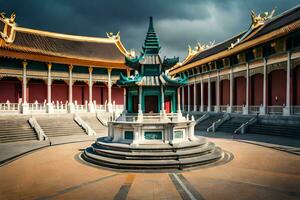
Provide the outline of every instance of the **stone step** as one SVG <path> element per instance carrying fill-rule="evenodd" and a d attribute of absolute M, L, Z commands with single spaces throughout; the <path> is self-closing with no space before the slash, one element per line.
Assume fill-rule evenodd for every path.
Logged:
<path fill-rule="evenodd" d="M 147 151 L 152 152 L 167 152 L 165 151 L 172 152 L 177 151 L 183 149 L 189 149 L 197 147 L 201 147 L 207 143 L 205 138 L 202 138 L 198 140 L 186 142 L 184 142 L 177 144 L 169 145 L 171 144 L 159 144 L 155 145 L 151 144 L 152 145 L 143 144 L 136 146 L 123 143 L 114 143 L 110 141 L 107 141 L 107 137 L 101 137 L 96 141 L 95 145 L 99 147 L 99 148 L 103 148 L 109 150 L 123 151 L 130 152 L 134 151 L 137 152 L 143 152 Z"/>
<path fill-rule="evenodd" d="M 213 143 L 208 143 L 199 148 L 197 148 L 197 147 L 185 150 L 180 150 L 172 152 L 159 152 L 139 151 L 135 152 L 135 151 L 130 152 L 122 151 L 122 149 L 118 150 L 120 151 L 114 150 L 108 150 L 104 148 L 99 148 L 98 146 L 94 145 L 92 147 L 95 154 L 103 156 L 108 157 L 119 159 L 134 160 L 163 160 L 176 159 L 189 157 L 203 155 L 207 153 L 210 153 L 214 148 L 215 147 Z"/>
<path fill-rule="evenodd" d="M 222 157 L 222 149 L 216 148 L 211 152 L 207 154 L 193 157 L 186 158 L 175 160 L 124 160 L 106 157 L 99 155 L 95 155 L 91 147 L 86 149 L 82 156 L 86 160 L 95 164 L 100 165 L 106 167 L 115 168 L 136 170 L 137 169 L 152 170 L 175 169 L 180 169 L 188 167 L 196 166 L 202 163 L 209 163 L 219 159 Z"/>
<path fill-rule="evenodd" d="M 0 143 L 6 143 L 13 142 L 24 141 L 37 140 L 36 138 L 14 138 L 16 139 L 11 140 L 13 139 L 8 139 L 0 140 Z"/>

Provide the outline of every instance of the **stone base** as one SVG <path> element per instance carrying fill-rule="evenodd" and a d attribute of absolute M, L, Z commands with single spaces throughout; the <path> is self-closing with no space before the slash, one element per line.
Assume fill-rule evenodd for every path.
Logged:
<path fill-rule="evenodd" d="M 290 116 L 291 113 L 290 108 L 291 107 L 287 107 L 287 106 L 283 108 L 283 115 L 286 116 Z"/>
<path fill-rule="evenodd" d="M 107 106 L 107 112 L 111 112 L 112 114 L 113 110 L 113 107 L 111 103 L 108 103 Z"/>
<path fill-rule="evenodd" d="M 94 113 L 95 111 L 95 107 L 93 103 L 88 103 L 88 112 L 90 112 Z"/>
<path fill-rule="evenodd" d="M 21 113 L 24 114 L 29 114 L 29 104 L 27 103 L 22 103 L 21 108 Z"/>
<path fill-rule="evenodd" d="M 243 109 L 243 113 L 244 115 L 248 115 L 249 114 L 249 110 L 248 106 L 244 106 Z"/>
<path fill-rule="evenodd" d="M 180 170 L 192 167 L 209 164 L 219 160 L 224 156 L 222 149 L 207 141 L 205 138 L 199 137 L 192 141 L 187 141 L 170 145 L 171 144 L 158 144 L 150 145 L 146 144 L 132 145 L 124 143 L 116 143 L 112 141 L 110 137 L 104 137 L 98 139 L 92 146 L 86 149 L 82 155 L 83 159 L 94 164 L 106 167 L 124 170 Z"/>
<path fill-rule="evenodd" d="M 50 114 L 54 112 L 53 108 L 53 104 L 51 103 L 47 103 L 46 106 L 46 112 Z"/>
<path fill-rule="evenodd" d="M 75 111 L 75 107 L 73 103 L 69 103 L 68 106 L 68 113 L 74 113 Z"/>
<path fill-rule="evenodd" d="M 259 111 L 260 116 L 261 115 L 265 115 L 266 113 L 266 107 L 260 106 Z"/>

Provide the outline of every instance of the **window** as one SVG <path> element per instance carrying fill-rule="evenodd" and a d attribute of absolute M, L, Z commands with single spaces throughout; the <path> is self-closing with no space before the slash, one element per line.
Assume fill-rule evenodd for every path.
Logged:
<path fill-rule="evenodd" d="M 127 140 L 133 140 L 133 131 L 125 131 L 124 134 L 124 139 Z"/>

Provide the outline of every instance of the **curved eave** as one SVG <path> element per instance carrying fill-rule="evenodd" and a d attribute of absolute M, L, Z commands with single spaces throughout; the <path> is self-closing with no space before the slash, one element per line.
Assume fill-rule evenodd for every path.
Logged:
<path fill-rule="evenodd" d="M 115 44 L 123 55 L 126 57 L 130 56 L 130 54 L 124 46 L 123 43 L 122 43 L 120 38 L 119 37 L 116 41 L 115 39 Z"/>
<path fill-rule="evenodd" d="M 14 50 L 0 49 L 0 57 L 14 58 L 16 59 L 29 60 L 43 62 L 58 63 L 62 64 L 75 65 L 83 66 L 100 67 L 105 67 L 121 69 L 128 69 L 128 68 L 125 64 L 125 62 L 103 61 L 86 59 L 82 59 L 65 57 L 54 56 L 50 55 L 46 55 L 35 53 L 26 52 L 18 51 Z"/>
<path fill-rule="evenodd" d="M 224 58 L 242 51 L 253 47 L 264 43 L 273 39 L 281 37 L 292 31 L 300 29 L 300 20 L 298 20 L 288 25 L 282 27 L 274 31 L 268 33 L 252 40 L 250 36 L 246 38 L 246 42 L 245 40 L 234 48 L 225 50 L 213 55 L 209 56 L 205 58 L 186 65 L 182 65 L 181 67 L 177 67 L 170 70 L 169 74 L 172 76 L 183 71 L 193 68 L 193 67 L 201 65 L 212 61 Z M 252 33 L 251 36 L 253 36 Z"/>

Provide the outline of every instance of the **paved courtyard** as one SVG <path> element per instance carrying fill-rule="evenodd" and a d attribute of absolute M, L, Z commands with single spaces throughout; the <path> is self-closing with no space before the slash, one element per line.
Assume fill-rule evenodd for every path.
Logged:
<path fill-rule="evenodd" d="M 202 199 L 273 199 L 300 199 L 300 156 L 269 148 L 237 141 L 223 139 L 211 138 L 209 139 L 227 151 L 231 152 L 234 156 L 233 160 L 227 164 L 206 168 L 201 168 L 175 173 L 129 173 L 112 171 L 78 162 L 78 154 L 86 147 L 92 142 L 83 142 L 47 147 L 28 154 L 0 168 L 0 199 L 105 199 Z"/>

